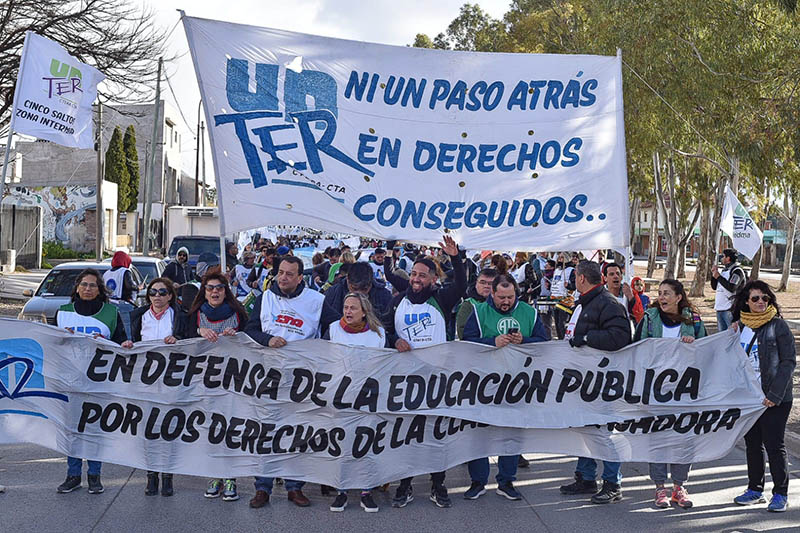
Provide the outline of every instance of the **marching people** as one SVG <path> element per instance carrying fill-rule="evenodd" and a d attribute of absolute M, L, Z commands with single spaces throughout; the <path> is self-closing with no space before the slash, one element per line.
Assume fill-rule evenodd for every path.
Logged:
<path fill-rule="evenodd" d="M 745 435 L 748 481 L 748 486 L 744 493 L 734 499 L 736 504 L 747 505 L 766 502 L 763 496 L 765 481 L 764 449 L 766 452 L 773 484 L 772 497 L 767 509 L 773 512 L 786 512 L 789 479 L 787 455 L 784 441 L 786 426 L 793 400 L 792 378 L 796 363 L 796 352 L 793 334 L 781 314 L 776 298 L 769 285 L 758 279 L 745 284 L 735 295 L 732 312 L 734 323 L 733 327 L 740 332 L 740 342 L 745 351 L 764 394 L 763 405 L 768 407 Z"/>
<path fill-rule="evenodd" d="M 567 258 L 567 254 L 562 252 L 558 254 L 558 258 L 550 284 L 550 288 L 551 298 L 566 302 L 560 307 L 555 307 L 553 311 L 553 319 L 555 323 L 556 334 L 559 340 L 565 339 L 565 327 L 570 318 L 571 314 L 566 309 L 572 307 L 571 296 L 572 291 L 576 291 L 576 286 L 575 265 Z"/>
<path fill-rule="evenodd" d="M 252 289 L 252 288 L 246 281 L 254 268 L 255 258 L 255 254 L 250 251 L 245 251 L 242 257 L 242 263 L 237 264 L 233 269 L 231 285 L 236 288 L 236 297 L 241 302 L 246 298 Z"/>
<path fill-rule="evenodd" d="M 472 316 L 474 308 L 476 305 L 486 301 L 492 292 L 492 284 L 497 275 L 497 271 L 492 268 L 484 268 L 478 275 L 475 284 L 471 286 L 467 289 L 466 297 L 459 307 L 456 316 L 456 335 L 458 339 L 468 340 L 464 338 L 464 328 L 468 319 Z"/>
<path fill-rule="evenodd" d="M 329 328 L 324 337 L 335 343 L 376 348 L 386 347 L 386 334 L 380 320 L 375 313 L 368 297 L 362 292 L 352 292 L 344 295 L 341 319 L 331 323 Z M 378 512 L 379 508 L 372 497 L 370 489 L 360 489 L 360 506 L 368 513 Z M 338 494 L 329 509 L 334 512 L 344 511 L 347 505 L 347 490 L 338 489 Z M 352 265 L 354 269 L 358 265 Z"/>
<path fill-rule="evenodd" d="M 644 293 L 645 289 L 645 284 L 641 277 L 636 276 L 632 278 L 631 285 L 633 301 L 630 307 L 630 314 L 636 324 L 638 324 L 642 319 L 646 310 L 650 307 L 650 298 Z"/>
<path fill-rule="evenodd" d="M 340 280 L 325 292 L 321 320 L 322 332 L 326 331 L 328 327 L 342 317 L 343 301 L 346 294 L 353 293 L 360 293 L 366 295 L 377 315 L 382 316 L 389 310 L 392 300 L 392 296 L 382 281 L 375 278 L 373 270 L 369 264 L 362 262 L 358 262 L 351 265 L 344 280 Z"/>
<path fill-rule="evenodd" d="M 743 286 L 747 280 L 744 270 L 738 262 L 738 252 L 734 249 L 729 248 L 723 250 L 721 260 L 724 268 L 720 271 L 716 264 L 712 266 L 711 288 L 716 291 L 714 307 L 717 317 L 718 331 L 725 331 L 730 327 L 733 321 L 732 310 L 736 294 Z"/>
<path fill-rule="evenodd" d="M 245 333 L 261 345 L 276 348 L 284 347 L 289 342 L 318 337 L 324 296 L 318 292 L 308 288 L 303 280 L 304 261 L 297 257 L 286 255 L 279 261 L 276 280 L 256 301 L 245 329 Z M 255 476 L 255 493 L 249 504 L 251 508 L 260 508 L 268 503 L 273 487 L 273 478 L 269 477 Z M 286 479 L 285 484 L 288 495 L 288 499 L 300 507 L 310 506 L 310 500 L 301 492 L 305 482 Z"/>
<path fill-rule="evenodd" d="M 451 311 L 460 300 L 466 289 L 466 278 L 464 266 L 459 254 L 458 248 L 452 237 L 445 235 L 440 246 L 444 253 L 450 256 L 454 271 L 454 283 L 444 288 L 437 287 L 435 283 L 438 278 L 436 262 L 423 256 L 415 261 L 410 278 L 408 289 L 399 293 L 393 298 L 390 310 L 383 319 L 389 345 L 401 352 L 444 343 L 448 340 L 447 335 L 448 328 L 452 315 Z M 430 498 L 438 507 L 444 508 L 452 505 L 445 486 L 445 471 L 430 474 L 432 483 Z M 402 480 L 398 487 L 392 503 L 393 507 L 401 508 L 413 501 L 412 476 Z"/>
<path fill-rule="evenodd" d="M 623 277 L 623 267 L 616 263 L 607 263 L 602 271 L 607 290 L 625 309 L 627 316 L 631 316 L 630 310 L 635 302 L 633 292 L 630 286 L 622 281 Z"/>
<path fill-rule="evenodd" d="M 188 313 L 186 332 L 186 338 L 202 337 L 210 342 L 216 342 L 220 336 L 233 336 L 239 331 L 243 331 L 247 321 L 247 313 L 241 304 L 235 297 L 229 285 L 227 276 L 218 271 L 207 274 L 203 277 L 199 291 Z M 235 478 L 210 479 L 205 494 L 205 498 L 216 498 L 222 496 L 223 501 L 234 501 L 239 499 Z"/>
<path fill-rule="evenodd" d="M 163 276 L 171 280 L 174 284 L 181 285 L 191 281 L 191 268 L 188 261 L 189 259 L 189 252 L 187 247 L 180 247 L 177 252 L 174 260 L 168 264 L 164 271 Z"/>
<path fill-rule="evenodd" d="M 109 292 L 109 301 L 115 305 L 119 311 L 127 337 L 130 338 L 130 313 L 135 307 L 133 303 L 135 299 L 138 288 L 134 282 L 130 272 L 131 260 L 130 256 L 123 251 L 118 251 L 113 254 L 111 265 L 111 269 L 107 271 L 103 274 L 103 280 Z"/>
<path fill-rule="evenodd" d="M 491 296 L 481 303 L 474 304 L 472 313 L 464 326 L 464 339 L 502 348 L 510 344 L 519 344 L 548 341 L 549 336 L 538 317 L 536 310 L 529 305 L 517 299 L 518 286 L 514 277 L 508 274 L 502 274 L 495 277 L 491 286 Z M 512 500 L 519 500 L 523 497 L 513 485 L 516 475 L 519 455 L 498 457 L 497 494 Z M 489 474 L 489 462 L 487 457 L 469 461 L 468 468 L 471 479 L 471 485 L 464 495 L 464 499 L 475 500 L 485 493 Z"/>
<path fill-rule="evenodd" d="M 226 269 L 229 271 L 233 269 L 239 262 L 238 259 L 238 247 L 237 243 L 233 242 L 227 242 L 225 246 L 225 253 Z"/>
<path fill-rule="evenodd" d="M 695 340 L 706 336 L 705 326 L 696 310 L 689 300 L 683 285 L 680 281 L 665 278 L 659 286 L 658 296 L 651 308 L 647 309 L 637 327 L 634 337 L 634 342 L 647 338 L 678 338 L 685 343 L 691 343 Z M 671 502 L 685 509 L 691 508 L 693 504 L 684 485 L 688 479 L 691 464 L 649 463 L 650 478 L 656 484 L 655 507 L 668 508 Z M 669 494 L 665 486 L 668 470 L 672 478 L 673 488 Z"/>
<path fill-rule="evenodd" d="M 588 346 L 599 350 L 610 351 L 618 350 L 631 343 L 631 329 L 626 310 L 603 286 L 599 263 L 583 260 L 577 265 L 575 280 L 576 288 L 580 295 L 571 318 L 565 329 L 565 337 L 573 347 Z M 582 457 L 577 462 L 574 483 L 559 487 L 562 494 L 592 494 L 591 502 L 597 504 L 615 503 L 622 500 L 620 462 L 603 461 L 602 488 L 598 493 L 596 479 L 597 464 L 594 459 Z"/>
<path fill-rule="evenodd" d="M 80 333 L 108 339 L 118 344 L 123 343 L 127 338 L 120 314 L 116 306 L 109 303 L 108 290 L 100 273 L 93 269 L 85 269 L 77 277 L 70 298 L 70 303 L 62 305 L 58 310 L 55 317 L 57 326 L 73 333 Z M 81 487 L 82 458 L 68 457 L 67 462 L 68 467 L 66 479 L 57 489 L 57 493 L 68 493 Z M 101 481 L 101 461 L 87 460 L 88 465 L 87 480 L 89 494 L 99 494 L 105 491 Z"/>
<path fill-rule="evenodd" d="M 273 261 L 276 254 L 275 248 L 270 246 L 263 246 L 260 251 L 260 261 L 253 267 L 248 275 L 246 282 L 253 290 L 257 296 L 265 290 L 265 282 L 272 272 L 273 266 Z"/>
<path fill-rule="evenodd" d="M 173 344 L 179 339 L 184 337 L 186 316 L 177 305 L 177 293 L 171 280 L 165 277 L 153 279 L 148 285 L 146 293 L 146 298 L 148 305 L 137 308 L 131 314 L 131 339 L 122 343 L 123 348 L 133 348 L 135 342 L 156 340 L 169 344 Z M 148 470 L 145 494 L 149 496 L 156 495 L 159 490 L 159 473 Z M 171 473 L 161 473 L 161 496 L 173 496 L 173 477 Z"/>

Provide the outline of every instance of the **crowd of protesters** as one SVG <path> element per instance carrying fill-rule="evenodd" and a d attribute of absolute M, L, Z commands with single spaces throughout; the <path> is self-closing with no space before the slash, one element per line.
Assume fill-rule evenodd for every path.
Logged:
<path fill-rule="evenodd" d="M 160 340 L 168 344 L 182 338 L 201 337 L 210 342 L 242 332 L 259 344 L 274 348 L 318 336 L 340 344 L 410 351 L 459 339 L 499 347 L 560 339 L 576 349 L 591 348 L 612 352 L 645 338 L 673 338 L 688 344 L 707 335 L 706 327 L 680 281 L 666 278 L 657 285 L 657 296 L 648 297 L 644 280 L 636 276 L 626 283 L 624 265 L 609 261 L 601 250 L 586 258 L 577 253 L 465 253 L 448 235 L 435 247 L 362 240 L 360 248 L 332 247 L 314 253 L 309 269 L 292 251 L 298 245 L 315 246 L 315 240 L 294 236 L 273 243 L 262 238 L 241 251 L 232 242 L 226 249 L 226 272 L 215 254 L 202 254 L 193 270 L 188 264 L 189 250 L 182 247 L 162 278 L 153 279 L 146 288 L 146 305 L 133 309 L 128 255 L 119 251 L 105 276 L 89 268 L 78 276 L 70 302 L 57 313 L 57 325 L 71 331 L 101 336 L 132 349 L 139 341 Z M 787 509 L 788 467 L 783 437 L 792 401 L 792 376 L 796 359 L 794 340 L 771 288 L 763 281 L 748 281 L 735 250 L 724 250 L 721 269 L 712 268 L 718 331 L 734 328 L 764 392 L 766 410 L 746 435 L 748 488 L 733 501 L 742 505 L 765 503 L 765 449 L 773 482 L 770 512 Z M 593 504 L 620 502 L 623 464 L 604 460 L 599 485 L 597 460 L 583 456 L 577 460 L 573 482 L 559 487 L 563 495 L 587 494 Z M 692 465 L 653 463 L 648 468 L 655 487 L 655 507 L 693 507 L 686 485 Z M 522 499 L 514 484 L 518 467 L 529 464 L 522 456 L 499 456 L 496 493 L 510 500 Z M 490 470 L 487 457 L 468 462 L 471 485 L 462 496 L 473 501 L 485 493 Z M 343 511 L 347 505 L 347 489 L 360 490 L 360 506 L 367 512 L 379 511 L 369 487 L 337 487 L 330 511 Z M 235 478 L 210 480 L 204 496 L 231 501 L 239 499 Z M 453 505 L 445 484 L 445 472 L 430 473 L 430 500 L 441 509 Z M 256 476 L 251 508 L 261 508 L 269 502 L 276 479 Z M 69 457 L 67 478 L 57 489 L 61 494 L 81 487 L 81 459 Z M 310 506 L 302 481 L 283 479 L 289 500 L 301 507 Z M 412 477 L 400 480 L 391 504 L 400 509 L 413 501 Z M 89 493 L 103 493 L 99 461 L 88 461 Z M 146 495 L 159 493 L 159 472 L 147 472 Z M 172 474 L 160 473 L 162 496 L 173 495 Z M 288 324 L 275 321 L 276 309 L 301 319 Z"/>

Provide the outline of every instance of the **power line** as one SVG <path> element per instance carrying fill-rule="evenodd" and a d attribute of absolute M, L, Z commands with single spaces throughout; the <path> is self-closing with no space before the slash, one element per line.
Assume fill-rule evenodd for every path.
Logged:
<path fill-rule="evenodd" d="M 190 125 L 183 112 L 173 88 L 171 84 L 170 78 L 165 71 L 164 76 L 167 82 L 168 87 L 173 97 L 175 104 L 178 109 L 181 116 L 193 139 L 197 139 L 193 132 L 193 127 Z"/>

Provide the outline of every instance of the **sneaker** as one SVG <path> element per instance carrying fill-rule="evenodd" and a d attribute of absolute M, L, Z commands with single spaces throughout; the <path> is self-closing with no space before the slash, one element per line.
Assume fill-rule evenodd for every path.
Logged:
<path fill-rule="evenodd" d="M 666 487 L 657 487 L 655 494 L 655 499 L 654 503 L 656 507 L 661 508 L 669 508 L 670 504 L 669 496 Z"/>
<path fill-rule="evenodd" d="M 379 511 L 379 506 L 374 502 L 371 493 L 362 493 L 360 497 L 360 506 L 368 513 L 375 513 Z"/>
<path fill-rule="evenodd" d="M 446 487 L 442 484 L 443 485 L 433 485 L 431 489 L 430 499 L 437 507 L 442 508 L 448 508 L 452 506 L 452 502 L 448 495 Z"/>
<path fill-rule="evenodd" d="M 767 503 L 762 493 L 747 489 L 743 494 L 734 498 L 734 503 L 741 505 L 749 505 L 761 503 Z"/>
<path fill-rule="evenodd" d="M 506 483 L 500 484 L 496 490 L 496 494 L 503 496 L 508 499 L 514 501 L 523 499 L 518 490 L 517 490 L 510 481 Z"/>
<path fill-rule="evenodd" d="M 333 502 L 330 506 L 330 511 L 335 512 L 343 512 L 347 505 L 347 493 L 338 493 L 338 494 Z"/>
<path fill-rule="evenodd" d="M 472 500 L 476 500 L 481 496 L 486 493 L 485 486 L 479 482 L 473 481 L 471 485 L 467 491 L 463 495 L 465 499 Z"/>
<path fill-rule="evenodd" d="M 773 512 L 785 512 L 788 508 L 788 501 L 786 496 L 779 494 L 774 494 L 772 497 L 767 509 L 768 511 Z"/>
<path fill-rule="evenodd" d="M 81 476 L 67 476 L 65 480 L 62 484 L 57 487 L 57 493 L 67 493 L 71 492 L 76 489 L 81 487 Z"/>
<path fill-rule="evenodd" d="M 530 466 L 530 462 L 523 455 L 519 455 L 518 460 L 518 468 L 529 468 Z"/>
<path fill-rule="evenodd" d="M 104 492 L 104 488 L 102 484 L 100 479 L 100 475 L 87 475 L 88 487 L 88 494 L 100 494 Z"/>
<path fill-rule="evenodd" d="M 575 477 L 575 482 L 568 485 L 564 485 L 560 487 L 560 493 L 565 494 L 573 495 L 576 494 L 594 494 L 598 492 L 597 483 L 593 480 L 583 480 L 582 475 L 576 472 Z"/>
<path fill-rule="evenodd" d="M 222 500 L 225 501 L 235 501 L 239 499 L 239 496 L 237 491 L 237 487 L 235 479 L 225 479 L 223 483 Z"/>
<path fill-rule="evenodd" d="M 397 508 L 401 508 L 405 506 L 413 501 L 413 489 L 410 484 L 406 485 L 401 483 L 398 487 L 395 495 L 392 502 L 392 507 Z"/>
<path fill-rule="evenodd" d="M 207 498 L 216 498 L 220 496 L 222 487 L 222 480 L 218 479 L 211 479 L 208 484 L 207 490 L 205 492 L 204 496 Z"/>
<path fill-rule="evenodd" d="M 599 492 L 591 497 L 591 502 L 595 504 L 605 504 L 618 502 L 622 500 L 622 494 L 619 484 L 604 481 L 602 488 Z"/>
<path fill-rule="evenodd" d="M 683 486 L 674 486 L 671 498 L 671 502 L 676 503 L 680 507 L 685 509 L 689 509 L 693 506 L 693 502 L 689 499 L 688 492 Z"/>

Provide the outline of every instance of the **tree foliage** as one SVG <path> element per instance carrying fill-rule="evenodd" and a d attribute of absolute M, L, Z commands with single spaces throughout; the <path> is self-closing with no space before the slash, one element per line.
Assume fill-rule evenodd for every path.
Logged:
<path fill-rule="evenodd" d="M 118 125 L 114 130 L 105 155 L 105 168 L 104 179 L 117 184 L 118 188 L 118 195 L 117 208 L 119 212 L 125 212 L 129 211 L 129 186 L 130 178 L 126 162 L 121 129 Z"/>
<path fill-rule="evenodd" d="M 130 125 L 126 128 L 123 140 L 123 146 L 125 161 L 129 177 L 128 208 L 131 211 L 135 210 L 137 206 L 140 180 L 141 176 L 140 174 L 138 154 L 136 146 L 136 135 L 134 125 Z"/>
<path fill-rule="evenodd" d="M 20 60 L 21 51 L 26 31 L 31 31 L 57 42 L 76 58 L 97 68 L 107 76 L 100 90 L 103 100 L 128 103 L 141 101 L 148 96 L 156 77 L 156 64 L 159 56 L 164 56 L 165 30 L 155 25 L 152 11 L 131 0 L 46 0 L 0 0 L 0 129 L 5 129 L 8 125 Z"/>

